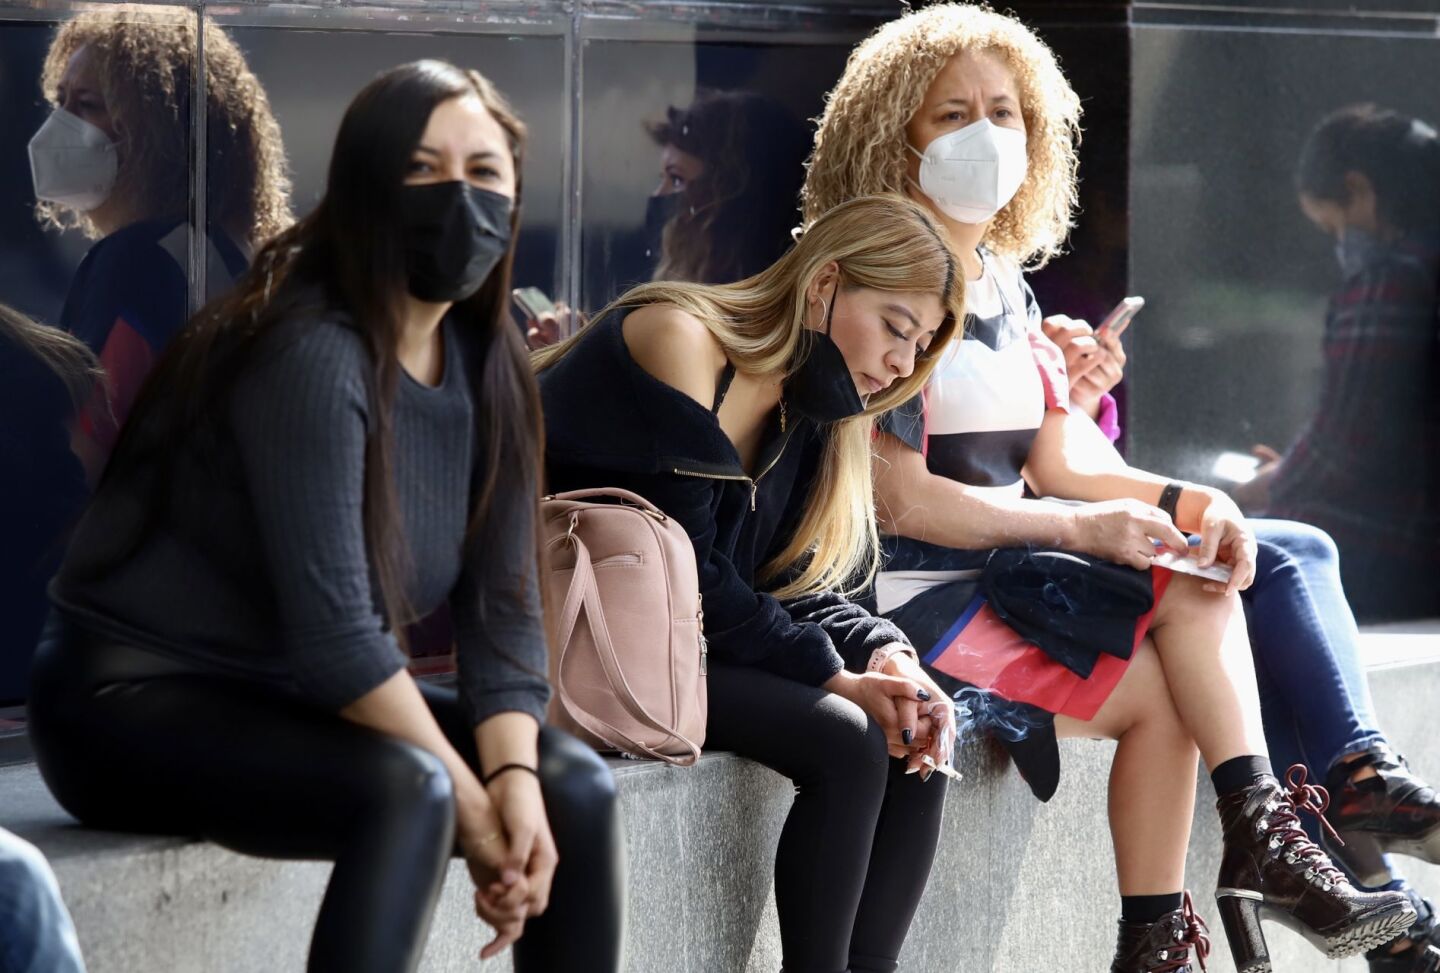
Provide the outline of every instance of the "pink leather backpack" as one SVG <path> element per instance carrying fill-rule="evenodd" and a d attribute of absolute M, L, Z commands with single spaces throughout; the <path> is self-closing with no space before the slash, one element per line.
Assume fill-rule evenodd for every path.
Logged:
<path fill-rule="evenodd" d="M 684 528 L 639 495 L 616 488 L 567 492 L 543 499 L 541 509 L 548 559 L 545 582 L 549 599 L 550 677 L 555 690 L 547 720 L 596 747 L 688 766 L 697 761 L 704 738 L 707 712 L 706 655 L 696 562 L 692 545 Z"/>

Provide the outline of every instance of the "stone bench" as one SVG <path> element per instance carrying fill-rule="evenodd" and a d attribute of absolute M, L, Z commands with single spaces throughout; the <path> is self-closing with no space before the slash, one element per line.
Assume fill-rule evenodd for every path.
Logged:
<path fill-rule="evenodd" d="M 967 779 L 951 786 L 943 842 L 901 963 L 902 970 L 1023 973 L 1103 969 L 1108 960 L 1118 906 L 1104 804 L 1111 743 L 1068 741 L 1062 744 L 1063 780 L 1054 801 L 1041 806 L 997 751 L 984 743 L 966 747 L 958 759 Z M 90 831 L 76 826 L 50 798 L 32 764 L 0 768 L 0 823 L 39 845 L 53 862 L 93 973 L 267 973 L 303 969 L 308 937 L 329 871 L 326 864 L 274 862 L 240 856 L 203 842 Z M 779 938 L 770 886 L 770 864 L 791 791 L 785 779 L 734 755 L 715 753 L 688 770 L 623 760 L 613 762 L 624 811 L 630 858 L 627 969 L 635 973 L 772 973 L 779 968 Z M 1367 662 L 1384 730 L 1423 773 L 1440 778 L 1440 742 L 1427 701 L 1440 701 L 1440 628 L 1439 624 L 1366 631 Z M 472 913 L 468 875 L 457 861 L 445 885 L 422 970 L 509 970 L 507 956 L 482 965 L 476 959 L 486 931 Z M 1211 898 L 1220 842 L 1208 781 L 1202 779 L 1188 871 L 1198 907 L 1213 924 L 1212 970 L 1233 969 Z M 1292 973 L 1364 973 L 1363 961 L 1328 962 L 1278 926 L 1266 926 L 1278 970 Z M 1407 869 L 1421 890 L 1440 899 L 1440 868 L 1415 863 Z"/>

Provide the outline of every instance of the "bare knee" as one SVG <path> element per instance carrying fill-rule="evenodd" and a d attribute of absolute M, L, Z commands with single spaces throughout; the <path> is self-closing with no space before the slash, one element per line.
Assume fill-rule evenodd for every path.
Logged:
<path fill-rule="evenodd" d="M 1097 731 L 1088 735 L 1117 739 L 1139 727 L 1144 727 L 1147 733 L 1169 734 L 1179 738 L 1189 737 L 1176 706 L 1166 674 L 1152 640 L 1146 636 L 1136 647 L 1122 679 L 1090 725 Z"/>
<path fill-rule="evenodd" d="M 1164 592 L 1157 604 L 1152 628 L 1158 629 L 1171 624 L 1210 621 L 1222 624 L 1234 615 L 1243 611 L 1238 595 L 1206 590 L 1205 586 L 1216 583 L 1207 579 L 1177 572 L 1172 574 Z"/>

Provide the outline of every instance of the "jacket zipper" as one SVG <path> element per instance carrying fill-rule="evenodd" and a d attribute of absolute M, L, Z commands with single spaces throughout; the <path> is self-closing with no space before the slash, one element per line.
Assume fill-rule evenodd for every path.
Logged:
<path fill-rule="evenodd" d="M 741 475 L 730 475 L 714 474 L 683 470 L 678 468 L 672 468 L 672 474 L 718 480 L 739 481 L 748 483 L 750 487 L 751 497 L 750 507 L 753 512 L 756 508 L 756 481 L 747 476 Z"/>
<path fill-rule="evenodd" d="M 786 434 L 773 458 L 753 479 L 748 476 L 705 473 L 672 468 L 672 474 L 719 480 L 742 481 L 748 483 L 750 487 L 750 508 L 752 512 L 756 510 L 758 486 L 758 482 L 776 465 L 785 452 L 790 436 Z"/>

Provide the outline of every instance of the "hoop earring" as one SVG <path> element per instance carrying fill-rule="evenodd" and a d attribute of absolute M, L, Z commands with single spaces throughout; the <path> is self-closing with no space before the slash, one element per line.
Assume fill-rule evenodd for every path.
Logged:
<path fill-rule="evenodd" d="M 829 309 L 828 304 L 823 297 L 817 297 L 817 301 L 818 299 L 822 305 L 822 317 L 821 324 L 823 328 L 829 316 Z"/>

